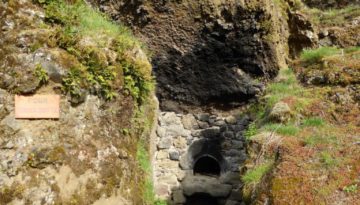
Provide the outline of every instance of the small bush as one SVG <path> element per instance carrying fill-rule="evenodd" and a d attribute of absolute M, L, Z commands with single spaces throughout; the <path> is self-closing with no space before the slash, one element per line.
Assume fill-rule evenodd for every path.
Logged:
<path fill-rule="evenodd" d="M 257 128 L 255 123 L 251 123 L 246 130 L 244 136 L 245 134 L 245 138 L 248 140 L 250 140 L 252 136 L 256 135 L 258 132 Z"/>
<path fill-rule="evenodd" d="M 325 125 L 325 123 L 323 119 L 317 117 L 314 117 L 310 118 L 303 120 L 302 125 L 306 127 L 320 127 Z"/>
<path fill-rule="evenodd" d="M 261 165 L 251 170 L 248 170 L 242 177 L 243 182 L 246 184 L 255 184 L 259 182 L 262 178 L 272 167 L 272 163 L 268 163 Z"/>
<path fill-rule="evenodd" d="M 334 47 L 320 47 L 320 48 L 312 50 L 309 49 L 302 52 L 301 57 L 300 57 L 303 62 L 311 64 L 312 63 L 316 63 L 321 61 L 324 57 L 333 55 L 340 54 L 341 52 L 338 48 Z"/>

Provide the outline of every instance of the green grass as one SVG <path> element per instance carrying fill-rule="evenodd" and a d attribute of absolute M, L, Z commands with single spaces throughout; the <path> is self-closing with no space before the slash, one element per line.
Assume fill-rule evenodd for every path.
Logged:
<path fill-rule="evenodd" d="M 310 9 L 308 10 L 312 17 L 313 22 L 321 26 L 342 26 L 351 19 L 360 16 L 360 6 L 356 5 L 350 5 L 350 6 L 340 9 L 332 9 L 324 11 L 322 11 L 318 9 Z"/>
<path fill-rule="evenodd" d="M 307 127 L 321 127 L 325 125 L 325 121 L 321 118 L 317 117 L 313 117 L 305 119 L 302 122 L 302 126 Z"/>
<path fill-rule="evenodd" d="M 304 143 L 307 147 L 308 146 L 314 147 L 318 145 L 322 145 L 337 144 L 338 140 L 336 136 L 329 135 L 323 134 L 316 134 L 309 136 L 304 139 Z"/>
<path fill-rule="evenodd" d="M 287 97 L 292 96 L 301 96 L 303 91 L 301 87 L 298 83 L 295 75 L 293 71 L 289 68 L 285 69 L 281 69 L 279 75 L 280 81 L 269 84 L 266 91 L 267 95 L 266 97 L 267 105 L 268 108 L 272 107 L 274 104 Z"/>
<path fill-rule="evenodd" d="M 154 204 L 155 201 L 153 185 L 151 174 L 152 172 L 152 168 L 149 156 L 148 157 L 148 153 L 143 143 L 139 143 L 138 145 L 137 152 L 137 160 L 141 169 L 144 171 L 145 175 L 146 178 L 145 178 L 143 194 L 144 200 L 147 204 Z"/>
<path fill-rule="evenodd" d="M 335 55 L 337 54 L 341 54 L 341 50 L 335 47 L 321 47 L 317 49 L 307 49 L 303 51 L 300 57 L 302 61 L 309 64 L 316 63 L 320 62 L 324 57 L 329 56 Z"/>
<path fill-rule="evenodd" d="M 300 130 L 299 128 L 292 124 L 285 124 L 287 125 L 281 124 L 266 124 L 263 128 L 268 131 L 277 133 L 278 134 L 285 136 L 294 136 L 298 134 Z"/>
<path fill-rule="evenodd" d="M 330 168 L 336 166 L 338 162 L 331 154 L 331 153 L 327 151 L 324 151 L 320 153 L 320 160 L 323 165 L 328 168 Z"/>
<path fill-rule="evenodd" d="M 267 163 L 258 166 L 253 169 L 247 171 L 242 177 L 243 182 L 247 185 L 250 184 L 254 184 L 258 183 L 267 172 L 271 169 L 273 164 L 271 163 Z"/>

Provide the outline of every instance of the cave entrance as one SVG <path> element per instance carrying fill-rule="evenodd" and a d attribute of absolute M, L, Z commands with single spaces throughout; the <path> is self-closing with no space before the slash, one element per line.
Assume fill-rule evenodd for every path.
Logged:
<path fill-rule="evenodd" d="M 217 199 L 213 197 L 208 194 L 202 193 L 198 193 L 200 194 L 195 194 L 189 197 L 187 197 L 186 204 L 184 205 L 218 205 Z"/>
<path fill-rule="evenodd" d="M 195 162 L 193 172 L 194 170 L 194 175 L 199 175 L 216 176 L 220 176 L 221 168 L 219 163 L 214 157 L 207 155 L 201 157 Z"/>

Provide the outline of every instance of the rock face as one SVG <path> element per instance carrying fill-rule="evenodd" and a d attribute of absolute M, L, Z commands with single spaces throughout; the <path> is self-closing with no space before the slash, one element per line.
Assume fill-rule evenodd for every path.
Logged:
<path fill-rule="evenodd" d="M 64 79 L 73 68 L 84 68 L 77 58 L 62 46 L 52 41 L 61 29 L 59 25 L 46 24 L 44 10 L 37 4 L 30 0 L 21 1 L 0 1 L 0 180 L 0 204 L 32 204 L 36 205 L 69 204 L 142 204 L 140 185 L 144 178 L 136 160 L 137 145 L 139 138 L 143 134 L 141 130 L 144 125 L 139 123 L 137 129 L 132 127 L 132 121 L 136 108 L 133 98 L 117 86 L 116 94 L 118 98 L 111 100 L 107 100 L 96 94 L 84 91 L 83 97 L 75 107 L 63 90 Z M 56 120 L 52 119 L 47 120 L 41 119 L 32 120 L 22 119 L 15 119 L 14 93 L 31 95 L 35 94 L 60 95 L 60 119 Z M 111 48 L 102 45 L 104 51 L 111 52 Z M 125 190 L 130 197 L 122 197 Z M 117 76 L 117 81 L 123 81 L 122 76 Z M 76 77 L 75 81 L 80 81 L 80 77 L 73 73 Z M 153 115 L 152 110 L 147 113 L 148 117 Z M 95 43 L 91 39 L 87 39 L 87 43 Z M 137 56 L 129 54 L 130 57 L 137 58 Z M 102 38 L 110 38 L 103 34 Z M 90 49 L 86 45 L 82 49 Z M 147 65 L 151 65 L 146 58 Z"/>
<path fill-rule="evenodd" d="M 234 102 L 243 102 L 253 97 L 258 93 L 261 86 L 252 79 L 259 77 L 271 78 L 275 76 L 283 56 L 276 50 L 276 46 L 281 40 L 273 41 L 277 38 L 274 34 L 280 30 L 272 12 L 275 8 L 272 1 L 262 0 L 258 2 L 226 0 L 216 1 L 161 1 L 148 0 L 142 1 L 112 1 L 94 0 L 100 7 L 104 11 L 114 18 L 131 26 L 137 35 L 142 37 L 148 44 L 150 48 L 154 53 L 153 63 L 158 84 L 157 94 L 161 103 L 163 110 L 173 110 L 177 108 L 174 101 L 192 104 L 205 104 L 213 102 L 229 103 Z"/>
<path fill-rule="evenodd" d="M 173 112 L 160 112 L 159 117 L 157 131 L 157 149 L 154 154 L 154 178 L 155 192 L 158 197 L 166 200 L 172 204 L 186 204 L 188 198 L 198 194 L 206 194 L 219 200 L 228 201 L 236 201 L 241 204 L 242 199 L 238 193 L 242 186 L 240 178 L 241 168 L 247 157 L 243 132 L 250 120 L 246 117 L 241 118 L 233 116 L 224 117 L 203 113 L 195 115 L 191 114 L 176 114 Z M 172 131 L 175 124 L 179 129 L 176 134 Z M 198 127 L 202 123 L 207 123 L 208 127 L 204 128 Z"/>

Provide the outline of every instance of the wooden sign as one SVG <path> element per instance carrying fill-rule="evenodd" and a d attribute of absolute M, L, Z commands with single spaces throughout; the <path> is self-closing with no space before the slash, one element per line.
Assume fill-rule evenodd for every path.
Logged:
<path fill-rule="evenodd" d="M 20 96 L 16 95 L 15 98 L 15 118 L 20 119 L 58 119 L 60 116 L 60 96 L 58 95 L 44 95 L 24 96 Z"/>

